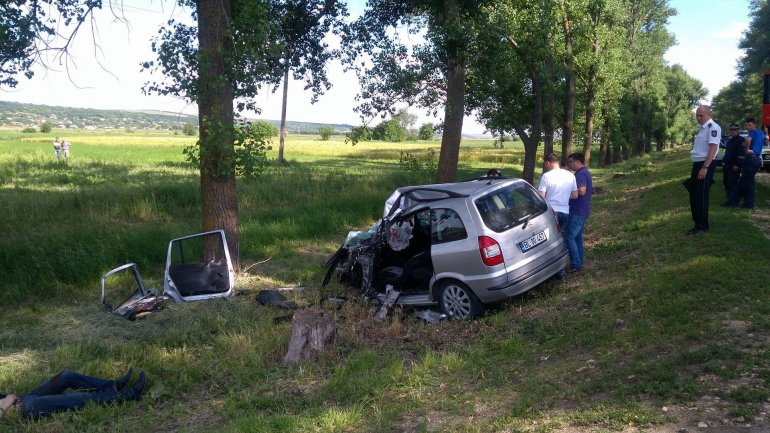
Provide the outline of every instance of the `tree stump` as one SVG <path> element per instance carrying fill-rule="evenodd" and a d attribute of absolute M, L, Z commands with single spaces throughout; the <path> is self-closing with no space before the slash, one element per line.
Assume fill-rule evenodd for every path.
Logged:
<path fill-rule="evenodd" d="M 327 344 L 332 341 L 336 333 L 336 326 L 334 317 L 323 311 L 298 311 L 293 315 L 292 322 L 291 336 L 287 353 L 283 359 L 284 364 L 296 363 L 309 358 L 323 351 Z"/>

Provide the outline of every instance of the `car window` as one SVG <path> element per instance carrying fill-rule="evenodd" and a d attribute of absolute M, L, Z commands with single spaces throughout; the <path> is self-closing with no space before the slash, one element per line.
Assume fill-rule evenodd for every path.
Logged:
<path fill-rule="evenodd" d="M 437 244 L 459 240 L 467 238 L 467 233 L 464 225 L 459 215 L 454 210 L 446 208 L 431 209 L 431 234 L 432 244 Z"/>
<path fill-rule="evenodd" d="M 503 232 L 543 213 L 547 210 L 547 204 L 540 194 L 528 184 L 523 182 L 518 182 L 475 200 L 475 204 L 486 226 L 496 232 Z"/>

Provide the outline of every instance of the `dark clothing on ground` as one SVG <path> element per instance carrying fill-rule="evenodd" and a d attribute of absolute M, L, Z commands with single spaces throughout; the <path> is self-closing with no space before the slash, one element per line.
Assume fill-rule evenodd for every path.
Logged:
<path fill-rule="evenodd" d="M 128 387 L 124 389 L 116 382 L 88 376 L 69 370 L 64 370 L 51 378 L 27 394 L 18 398 L 17 404 L 20 405 L 21 415 L 28 418 L 36 418 L 58 412 L 82 408 L 90 402 L 101 404 L 122 400 L 138 400 L 144 385 L 143 380 L 139 389 Z M 73 392 L 65 393 L 65 391 L 72 388 Z"/>

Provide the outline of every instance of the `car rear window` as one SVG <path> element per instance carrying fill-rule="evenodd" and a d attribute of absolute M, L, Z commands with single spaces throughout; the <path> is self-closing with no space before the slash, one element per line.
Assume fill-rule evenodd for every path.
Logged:
<path fill-rule="evenodd" d="M 543 213 L 548 209 L 545 201 L 535 189 L 525 182 L 518 182 L 475 200 L 475 204 L 486 226 L 496 232 L 503 232 Z"/>

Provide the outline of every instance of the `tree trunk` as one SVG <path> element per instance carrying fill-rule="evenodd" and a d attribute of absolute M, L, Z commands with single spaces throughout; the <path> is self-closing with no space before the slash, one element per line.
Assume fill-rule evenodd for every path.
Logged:
<path fill-rule="evenodd" d="M 537 69 L 530 69 L 529 75 L 532 82 L 533 108 L 531 118 L 531 127 L 528 132 L 527 129 L 521 126 L 515 126 L 517 133 L 522 139 L 525 149 L 524 168 L 523 166 L 522 178 L 531 184 L 534 184 L 534 172 L 537 161 L 537 153 L 542 127 L 542 119 L 543 115 L 540 73 Z"/>
<path fill-rule="evenodd" d="M 573 47 L 573 37 L 570 19 L 565 9 L 562 22 L 565 35 L 565 51 L 563 64 L 565 69 L 565 96 L 563 124 L 562 139 L 562 156 L 565 160 L 572 152 L 573 133 L 574 129 L 575 93 Z"/>
<path fill-rule="evenodd" d="M 461 53 L 464 49 L 460 42 L 450 37 L 446 42 L 447 68 L 447 97 L 444 115 L 444 126 L 437 172 L 437 183 L 453 182 L 456 178 L 457 166 L 459 156 L 459 151 L 462 134 L 463 119 L 465 106 L 465 64 Z M 460 8 L 458 0 L 445 0 L 444 4 L 446 21 L 445 25 L 449 26 L 453 25 L 458 26 L 461 19 Z"/>
<path fill-rule="evenodd" d="M 609 107 L 608 98 L 605 98 L 602 104 L 602 115 L 603 123 L 601 127 L 600 138 L 600 150 L 599 163 L 601 167 L 608 165 L 609 159 L 608 160 L 609 137 L 608 114 Z"/>
<path fill-rule="evenodd" d="M 546 81 L 542 88 L 545 95 L 545 104 L 543 110 L 542 122 L 544 146 L 544 156 L 554 152 L 554 112 L 556 104 L 554 88 L 555 78 L 553 63 L 552 49 L 549 49 L 545 62 L 546 74 Z M 545 168 L 543 164 L 543 169 Z"/>
<path fill-rule="evenodd" d="M 594 66 L 589 69 L 588 83 L 586 92 L 585 121 L 585 135 L 586 135 L 584 143 L 583 150 L 585 161 L 585 166 L 589 165 L 591 150 L 593 140 L 594 116 L 594 104 L 595 92 L 596 72 Z"/>
<path fill-rule="evenodd" d="M 232 83 L 226 67 L 225 57 L 230 39 L 230 22 L 232 15 L 232 4 L 230 0 L 221 0 L 216 2 L 197 0 L 196 5 L 198 16 L 199 63 L 198 93 L 200 140 L 200 166 L 202 209 L 202 225 L 204 231 L 221 229 L 225 231 L 232 262 L 237 270 L 240 265 L 239 240 L 239 217 L 235 174 L 230 166 L 234 153 L 234 142 L 233 127 L 234 123 L 233 102 L 234 96 Z"/>
<path fill-rule="evenodd" d="M 287 100 L 288 91 L 289 71 L 289 59 L 287 55 L 286 63 L 286 67 L 284 73 L 283 93 L 282 102 L 282 111 L 280 125 L 279 143 L 278 162 L 281 163 L 285 162 L 284 155 L 285 130 L 286 122 Z"/>
<path fill-rule="evenodd" d="M 295 313 L 292 319 L 292 323 L 291 336 L 288 349 L 283 359 L 284 364 L 296 363 L 314 356 L 322 352 L 333 339 L 336 333 L 336 328 L 334 317 L 323 311 L 314 312 L 312 311 L 300 311 Z"/>

